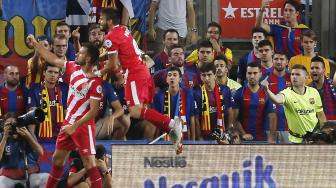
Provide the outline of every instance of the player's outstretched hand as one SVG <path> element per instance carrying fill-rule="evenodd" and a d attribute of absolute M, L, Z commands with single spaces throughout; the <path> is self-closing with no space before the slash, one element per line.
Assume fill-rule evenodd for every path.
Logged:
<path fill-rule="evenodd" d="M 260 85 L 266 90 L 267 90 L 269 86 L 268 77 L 267 75 L 265 78 L 265 79 L 260 82 Z"/>
<path fill-rule="evenodd" d="M 35 35 L 29 34 L 26 39 L 26 42 L 29 48 L 33 48 L 35 46 L 33 45 L 36 41 L 37 42 L 34 36 Z"/>

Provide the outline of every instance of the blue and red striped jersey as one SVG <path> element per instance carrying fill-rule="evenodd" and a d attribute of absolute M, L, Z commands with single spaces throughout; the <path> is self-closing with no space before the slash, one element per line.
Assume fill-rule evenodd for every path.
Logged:
<path fill-rule="evenodd" d="M 159 53 L 154 56 L 153 61 L 155 62 L 154 67 L 151 68 L 151 73 L 154 74 L 154 73 L 163 69 L 166 69 L 167 68 L 169 64 L 168 59 L 168 54 L 167 54 L 163 51 Z"/>
<path fill-rule="evenodd" d="M 240 61 L 239 59 L 237 74 L 237 78 L 239 78 L 242 82 L 243 84 L 246 79 L 246 75 L 247 65 L 252 62 L 255 62 L 260 63 L 260 59 L 255 56 L 254 51 L 250 51 L 250 52 L 241 57 Z"/>
<path fill-rule="evenodd" d="M 272 92 L 276 94 L 285 89 L 286 88 L 291 86 L 290 78 L 290 74 L 288 71 L 284 76 L 280 77 L 277 77 L 279 76 L 275 75 L 273 71 L 266 75 L 268 76 L 269 87 Z M 288 126 L 287 121 L 286 119 L 283 105 L 276 105 L 277 123 L 277 131 L 288 131 Z"/>
<path fill-rule="evenodd" d="M 251 134 L 254 138 L 254 140 L 261 141 L 266 141 L 266 136 L 265 128 L 268 123 L 268 113 L 273 113 L 274 111 L 273 105 L 262 88 L 259 88 L 258 92 L 253 93 L 248 86 L 244 86 L 236 91 L 234 98 L 233 109 L 239 109 L 239 115 L 238 120 L 241 124 L 246 133 Z"/>
<path fill-rule="evenodd" d="M 325 76 L 325 80 L 321 89 L 318 89 L 319 94 L 320 94 L 323 105 L 323 110 L 328 121 L 329 120 L 336 120 L 336 89 L 333 85 L 332 82 L 333 81 L 326 77 Z M 311 84 L 311 87 L 313 87 L 317 89 L 316 86 L 316 85 L 313 81 Z"/>
<path fill-rule="evenodd" d="M 184 72 L 182 76 L 182 80 L 180 84 L 180 87 L 186 89 L 190 89 L 201 84 L 200 76 L 193 71 L 189 71 L 187 68 L 187 66 L 184 66 Z M 164 69 L 159 71 L 154 74 L 153 78 L 155 85 L 155 87 L 159 87 L 160 89 L 164 89 L 168 87 L 168 83 L 166 81 L 167 76 L 168 72 L 168 69 Z"/>
<path fill-rule="evenodd" d="M 287 54 L 288 59 L 296 55 L 302 54 L 303 53 L 303 49 L 301 45 L 300 37 L 303 31 L 305 30 L 309 30 L 309 28 L 303 24 L 301 24 L 295 27 L 290 27 L 283 25 L 270 25 L 270 30 L 271 28 L 270 35 L 272 35 L 273 36 L 274 44 L 275 51 L 282 51 Z"/>
<path fill-rule="evenodd" d="M 26 106 L 28 91 L 24 86 L 22 87 L 18 87 L 15 91 L 11 91 L 9 90 L 5 87 L 1 87 L 0 90 L 0 115 L 3 115 L 7 113 L 8 112 L 14 112 L 18 115 L 22 115 L 22 114 L 26 113 Z"/>

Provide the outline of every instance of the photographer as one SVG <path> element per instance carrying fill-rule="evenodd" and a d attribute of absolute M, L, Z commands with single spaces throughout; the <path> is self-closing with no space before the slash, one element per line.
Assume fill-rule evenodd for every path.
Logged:
<path fill-rule="evenodd" d="M 38 157 L 43 155 L 43 149 L 41 145 L 37 142 L 35 136 L 31 133 L 30 133 L 26 127 L 20 127 L 17 123 L 17 119 L 15 113 L 8 113 L 4 115 L 2 127 L 3 130 L 0 134 L 0 160 L 1 164 L 0 175 L 0 187 L 4 187 L 9 188 L 13 187 L 18 184 L 25 184 L 26 180 L 25 177 L 26 173 L 25 168 L 25 158 L 27 161 L 27 168 L 29 176 L 30 187 L 45 187 L 49 174 L 46 173 L 40 174 L 39 173 Z M 26 159 L 24 156 L 26 153 Z"/>
<path fill-rule="evenodd" d="M 58 183 L 57 188 L 65 188 L 63 187 L 72 188 L 85 188 L 92 187 L 91 184 L 90 180 L 88 178 L 86 169 L 83 167 L 83 163 L 78 152 L 79 151 L 72 151 L 70 154 L 70 158 L 72 161 L 69 171 L 63 176 L 62 180 Z M 103 187 L 112 188 L 112 177 L 110 169 L 108 169 L 108 159 L 106 156 L 106 151 L 104 146 L 102 145 L 98 145 L 96 146 L 96 150 L 95 161 L 98 169 L 99 169 L 101 176 L 103 179 Z"/>

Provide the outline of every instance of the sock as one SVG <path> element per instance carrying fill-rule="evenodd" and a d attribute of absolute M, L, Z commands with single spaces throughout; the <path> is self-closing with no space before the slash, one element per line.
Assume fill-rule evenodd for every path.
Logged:
<path fill-rule="evenodd" d="M 164 131 L 165 132 L 169 133 L 171 130 L 172 124 L 173 126 L 173 121 L 168 117 L 152 109 L 142 108 L 140 117 L 143 119 L 148 121 L 155 125 L 156 127 Z"/>
<path fill-rule="evenodd" d="M 93 167 L 91 168 L 87 171 L 87 175 L 88 175 L 91 182 L 91 187 L 98 188 L 102 188 L 102 178 L 99 171 L 97 167 Z"/>
<path fill-rule="evenodd" d="M 47 182 L 46 187 L 47 188 L 52 188 L 56 187 L 62 176 L 63 172 L 63 170 L 64 166 L 57 166 L 53 165 Z"/>

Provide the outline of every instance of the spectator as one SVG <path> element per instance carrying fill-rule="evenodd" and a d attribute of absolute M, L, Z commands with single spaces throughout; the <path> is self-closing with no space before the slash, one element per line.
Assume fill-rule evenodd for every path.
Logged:
<path fill-rule="evenodd" d="M 96 139 L 104 139 L 125 140 L 126 138 L 126 134 L 130 126 L 130 122 L 129 115 L 124 115 L 124 110 L 120 102 L 118 97 L 113 88 L 111 84 L 106 81 L 103 81 L 103 93 L 102 105 L 100 106 L 100 110 L 98 115 L 96 118 Z M 112 115 L 109 110 L 111 107 L 113 110 Z"/>
<path fill-rule="evenodd" d="M 199 42 L 198 47 L 198 59 L 196 63 L 191 63 L 187 62 L 190 72 L 193 72 L 199 75 L 200 75 L 200 73 L 199 68 L 203 66 L 205 64 L 213 62 L 214 56 L 213 46 L 209 40 L 203 40 Z"/>
<path fill-rule="evenodd" d="M 189 64 L 189 65 L 185 64 L 185 59 L 183 46 L 176 44 L 172 45 L 169 51 L 169 59 L 170 67 L 175 67 L 179 68 L 182 74 L 180 86 L 180 87 L 190 89 L 200 84 L 200 79 L 197 74 L 196 74 L 193 66 Z M 157 72 L 153 77 L 155 84 L 156 88 L 164 89 L 168 88 L 168 84 L 169 85 L 166 81 L 168 72 L 168 68 L 167 68 Z"/>
<path fill-rule="evenodd" d="M 318 91 L 320 95 L 323 106 L 324 112 L 328 121 L 332 120 L 336 120 L 336 89 L 335 85 L 333 85 L 332 81 L 329 77 L 325 76 L 326 69 L 324 64 L 325 60 L 321 57 L 320 56 L 316 56 L 312 58 L 311 63 L 311 69 L 310 67 L 312 82 L 310 86 L 318 90 Z"/>
<path fill-rule="evenodd" d="M 270 84 L 269 89 L 274 93 L 278 93 L 286 88 L 291 86 L 290 79 L 290 74 L 287 68 L 288 62 L 288 60 L 286 56 L 287 55 L 282 52 L 275 52 L 273 58 L 273 70 L 267 74 L 265 75 L 267 80 Z M 277 125 L 276 123 L 277 131 L 276 137 L 277 143 L 285 144 L 289 144 L 288 135 L 288 126 L 284 110 L 284 107 L 281 105 L 276 105 Z"/>
<path fill-rule="evenodd" d="M 224 56 L 220 55 L 214 59 L 214 64 L 216 67 L 216 82 L 219 84 L 228 86 L 230 89 L 232 94 L 242 86 L 237 82 L 229 78 L 228 77 L 228 71 L 227 64 L 228 66 L 228 61 Z"/>
<path fill-rule="evenodd" d="M 265 141 L 267 140 L 266 135 L 266 128 L 269 124 L 270 132 L 268 139 L 268 143 L 275 143 L 274 135 L 276 130 L 276 116 L 274 112 L 274 108 L 271 102 L 268 98 L 266 93 L 261 89 L 259 85 L 259 81 L 261 77 L 261 69 L 260 64 L 253 62 L 247 65 L 247 73 L 246 71 L 247 84 L 241 88 L 237 90 L 234 96 L 233 110 L 234 112 L 234 122 L 236 122 L 236 126 L 240 131 L 242 135 L 242 139 L 246 140 Z"/>
<path fill-rule="evenodd" d="M 214 52 L 214 57 L 221 55 L 226 57 L 228 61 L 228 66 L 227 66 L 229 70 L 231 69 L 233 62 L 233 58 L 232 51 L 228 48 L 226 48 L 220 44 L 220 38 L 222 30 L 221 25 L 216 22 L 212 22 L 208 24 L 207 28 L 206 37 L 205 35 L 206 40 L 209 40 L 212 45 Z M 198 55 L 198 50 L 194 50 L 187 58 L 186 61 L 189 62 L 195 62 L 199 59 L 197 59 Z"/>
<path fill-rule="evenodd" d="M 26 110 L 27 89 L 23 86 L 20 85 L 19 80 L 19 70 L 17 66 L 13 65 L 7 65 L 4 70 L 4 84 L 0 89 L 0 115 L 3 115 L 8 112 L 14 112 L 19 115 L 24 114 Z"/>
<path fill-rule="evenodd" d="M 190 139 L 195 140 L 194 133 L 194 129 L 192 132 L 190 129 L 191 127 L 195 128 L 194 121 L 191 117 L 194 106 L 193 94 L 191 89 L 185 89 L 180 86 L 180 83 L 182 79 L 182 74 L 179 68 L 174 66 L 167 69 L 167 74 L 166 81 L 169 85 L 167 89 L 160 90 L 155 94 L 153 103 L 154 107 L 157 111 L 170 117 L 173 119 L 177 116 L 182 119 L 183 123 L 183 127 L 184 139 Z"/>
<path fill-rule="evenodd" d="M 41 55 L 39 54 L 35 51 L 34 56 L 27 61 L 27 67 L 26 86 L 28 88 L 30 88 L 31 85 L 35 83 L 40 83 L 44 80 L 42 72 L 44 68 L 45 62 L 45 60 L 39 56 Z M 50 41 L 47 36 L 43 35 L 41 36 L 39 36 L 36 38 L 38 42 L 42 44 L 46 49 L 51 50 L 51 46 Z"/>
<path fill-rule="evenodd" d="M 263 40 L 258 43 L 258 52 L 260 57 L 261 63 L 261 71 L 262 75 L 264 75 L 272 71 L 273 67 L 273 61 L 272 57 L 274 52 L 272 48 L 272 44 L 267 40 Z"/>
<path fill-rule="evenodd" d="M 299 38 L 302 32 L 310 29 L 306 25 L 298 23 L 298 17 L 300 14 L 300 3 L 296 0 L 286 0 L 284 3 L 284 15 L 285 23 L 282 25 L 275 25 L 273 24 L 269 25 L 263 22 L 263 14 L 265 10 L 269 5 L 272 0 L 262 0 L 260 10 L 257 16 L 256 23 L 256 27 L 261 27 L 273 36 L 274 42 L 275 51 L 281 51 L 285 52 L 288 58 L 290 58 L 294 56 L 302 53 L 302 49 L 301 44 Z M 284 35 L 287 38 L 283 38 Z"/>
<path fill-rule="evenodd" d="M 199 88 L 195 88 L 194 92 L 195 106 L 195 119 L 197 127 L 196 128 L 196 138 L 200 138 L 206 140 L 213 140 L 212 136 L 212 132 L 215 128 L 219 128 L 223 132 L 226 128 L 231 127 L 232 123 L 232 111 L 231 104 L 232 98 L 231 93 L 229 87 L 222 85 L 216 84 L 216 78 L 215 74 L 217 69 L 213 63 L 203 64 L 201 68 L 200 66 L 201 78 L 204 84 Z"/>
<path fill-rule="evenodd" d="M 153 59 L 155 63 L 154 67 L 152 67 L 151 72 L 152 73 L 154 73 L 158 71 L 163 69 L 168 68 L 169 63 L 168 58 L 169 58 L 168 53 L 172 45 L 177 44 L 178 44 L 179 41 L 178 34 L 177 30 L 173 29 L 168 29 L 164 31 L 163 37 L 163 41 L 164 47 L 163 51 L 155 55 Z"/>
<path fill-rule="evenodd" d="M 44 82 L 38 83 L 33 84 L 29 91 L 28 108 L 32 108 L 39 107 L 45 112 L 45 119 L 36 129 L 36 125 L 31 125 L 30 127 L 32 131 L 37 135 L 37 138 L 40 143 L 55 141 L 60 131 L 62 124 L 63 123 L 67 105 L 66 103 L 68 94 L 68 85 L 62 82 L 58 81 L 60 74 L 60 68 L 50 64 L 46 63 L 44 67 L 43 74 L 45 78 Z"/>
<path fill-rule="evenodd" d="M 307 84 L 308 84 L 312 81 L 310 75 L 310 67 L 311 59 L 318 54 L 314 51 L 317 43 L 317 38 L 316 34 L 312 31 L 311 30 L 307 30 L 307 31 L 302 32 L 301 37 L 300 35 L 301 44 L 303 48 L 303 53 L 295 56 L 290 59 L 289 63 L 289 67 L 290 69 L 296 64 L 302 64 L 307 69 L 308 73 L 308 77 L 306 85 Z M 326 76 L 328 76 L 329 78 L 330 72 L 330 65 L 328 60 L 323 57 L 320 57 L 324 60 L 325 64 L 325 70 Z"/>
<path fill-rule="evenodd" d="M 154 45 L 153 43 L 152 49 L 154 50 L 155 54 L 162 50 L 162 43 L 161 41 L 164 31 L 171 28 L 177 30 L 179 34 L 179 41 L 183 46 L 187 43 L 195 44 L 197 39 L 197 30 L 195 20 L 195 13 L 193 5 L 193 0 L 153 0 L 151 3 L 149 13 L 149 29 L 148 33 L 150 39 L 154 40 Z M 158 15 L 157 28 L 154 27 L 155 14 L 158 7 Z"/>
<path fill-rule="evenodd" d="M 62 21 L 56 24 L 55 34 L 65 35 L 65 36 L 67 39 L 67 43 L 66 56 L 67 60 L 72 61 L 74 61 L 76 57 L 76 51 L 73 43 L 69 41 L 69 40 L 71 36 L 70 27 L 66 22 Z"/>
<path fill-rule="evenodd" d="M 251 41 L 253 46 L 253 50 L 249 52 L 241 57 L 238 64 L 237 77 L 237 82 L 241 84 L 245 82 L 246 78 L 246 69 L 248 64 L 252 62 L 255 62 L 260 63 L 260 56 L 258 52 L 258 45 L 259 41 L 265 40 L 267 35 L 266 31 L 264 29 L 260 28 L 253 28 L 252 31 L 252 37 Z"/>
<path fill-rule="evenodd" d="M 69 187 L 78 188 L 87 188 L 91 187 L 91 183 L 88 177 L 87 172 L 83 165 L 83 163 L 78 152 L 78 151 L 75 150 L 70 153 L 70 157 L 72 161 L 68 172 L 66 172 L 61 181 L 58 183 L 57 188 Z M 104 146 L 102 145 L 97 145 L 96 148 L 95 162 L 96 162 L 98 168 L 103 179 L 103 187 L 112 188 L 112 181 L 111 170 L 108 166 L 108 159 L 106 155 L 106 150 Z"/>
<path fill-rule="evenodd" d="M 316 89 L 305 85 L 308 74 L 306 69 L 303 65 L 297 64 L 292 67 L 291 73 L 291 83 L 292 87 L 287 88 L 279 93 L 275 95 L 269 88 L 269 84 L 266 79 L 261 83 L 270 99 L 276 104 L 282 104 L 284 107 L 288 125 L 289 137 L 289 141 L 293 143 L 302 143 L 302 138 L 308 132 L 306 131 L 312 132 L 316 129 L 323 126 L 324 122 L 326 122 L 326 118 L 324 113 L 320 95 Z"/>
<path fill-rule="evenodd" d="M 24 155 L 26 155 L 29 178 L 30 187 L 44 188 L 46 184 L 49 173 L 39 173 L 38 157 L 43 155 L 43 150 L 42 146 L 38 143 L 34 134 L 29 131 L 26 127 L 19 127 L 13 126 L 16 122 L 16 116 L 14 112 L 9 112 L 4 115 L 4 122 L 2 126 L 3 130 L 0 134 L 0 158 L 1 164 L 0 183 L 0 187 L 14 187 L 14 185 L 19 183 L 25 185 L 27 180 L 25 177 L 25 162 Z"/>

